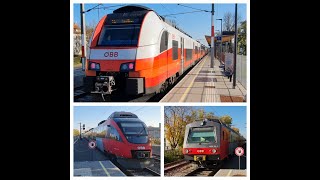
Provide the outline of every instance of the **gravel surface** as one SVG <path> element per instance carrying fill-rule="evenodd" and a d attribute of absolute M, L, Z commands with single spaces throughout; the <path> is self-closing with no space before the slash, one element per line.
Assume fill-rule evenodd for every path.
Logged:
<path fill-rule="evenodd" d="M 161 167 L 160 169 L 161 165 L 161 161 L 154 160 L 154 166 L 152 167 L 148 167 L 158 173 L 161 173 Z"/>
<path fill-rule="evenodd" d="M 184 176 L 194 170 L 198 168 L 198 165 L 196 164 L 189 164 L 185 166 L 183 166 L 181 167 L 173 170 L 166 173 L 165 172 L 165 176 Z"/>

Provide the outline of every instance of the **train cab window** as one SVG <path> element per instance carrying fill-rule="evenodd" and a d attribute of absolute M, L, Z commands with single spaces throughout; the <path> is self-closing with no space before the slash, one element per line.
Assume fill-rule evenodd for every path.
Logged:
<path fill-rule="evenodd" d="M 187 140 L 188 143 L 217 143 L 216 128 L 217 127 L 194 127 L 189 129 L 189 132 Z"/>
<path fill-rule="evenodd" d="M 144 144 L 148 143 L 149 140 L 148 135 L 146 128 L 146 126 L 141 122 L 122 122 L 121 121 L 120 126 L 126 138 L 130 143 L 137 144 Z"/>
<path fill-rule="evenodd" d="M 172 60 L 174 60 L 178 59 L 178 41 L 172 40 Z"/>
<path fill-rule="evenodd" d="M 137 46 L 139 34 L 140 32 L 140 25 L 105 25 L 103 28 L 99 37 L 98 44 L 96 45 L 101 46 Z"/>
<path fill-rule="evenodd" d="M 113 139 L 118 141 L 122 141 L 122 140 L 117 130 L 111 125 L 110 124 L 110 128 L 109 126 L 106 133 L 106 138 Z"/>
<path fill-rule="evenodd" d="M 166 31 L 165 30 L 162 34 L 160 44 L 160 53 L 168 49 L 168 32 Z"/>

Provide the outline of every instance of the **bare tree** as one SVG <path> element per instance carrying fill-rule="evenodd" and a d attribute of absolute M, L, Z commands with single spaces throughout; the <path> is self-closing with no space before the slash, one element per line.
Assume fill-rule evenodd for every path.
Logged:
<path fill-rule="evenodd" d="M 176 20 L 172 19 L 166 19 L 165 21 L 172 26 L 177 27 L 178 27 L 178 22 Z"/>
<path fill-rule="evenodd" d="M 227 12 L 224 14 L 223 21 L 223 31 L 235 31 L 235 14 L 230 13 L 232 12 Z M 242 18 L 240 14 L 238 14 L 237 17 L 237 21 L 238 27 Z"/>
<path fill-rule="evenodd" d="M 232 16 L 231 12 L 227 12 L 224 14 L 223 21 L 223 30 L 226 31 L 231 31 L 232 25 L 233 24 L 232 20 Z"/>
<path fill-rule="evenodd" d="M 240 14 L 238 12 L 237 17 L 237 27 L 239 27 L 241 23 L 242 22 L 240 22 L 242 18 Z M 231 27 L 232 31 L 235 31 L 235 14 L 233 14 L 232 19 L 232 29 Z"/>

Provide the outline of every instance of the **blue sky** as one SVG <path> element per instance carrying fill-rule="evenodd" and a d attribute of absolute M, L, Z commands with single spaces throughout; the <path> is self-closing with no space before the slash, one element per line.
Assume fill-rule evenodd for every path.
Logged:
<path fill-rule="evenodd" d="M 116 111 L 124 111 L 131 112 L 137 115 L 141 120 L 145 122 L 147 126 L 159 127 L 159 125 L 161 118 L 161 110 L 160 106 L 74 106 L 74 119 L 73 128 L 78 129 L 79 129 L 79 123 L 85 124 L 86 128 L 86 129 L 96 127 L 100 121 L 104 120 L 109 117 L 109 115 Z"/>
<path fill-rule="evenodd" d="M 220 116 L 227 115 L 231 116 L 233 120 L 232 123 L 235 127 L 239 128 L 241 134 L 246 138 L 246 130 L 247 132 L 246 125 L 247 127 L 246 121 L 247 114 L 246 116 L 246 106 L 197 106 L 199 107 L 195 107 L 195 109 L 204 109 L 205 112 L 212 112 L 215 114 L 213 115 Z"/>
<path fill-rule="evenodd" d="M 211 35 L 211 13 L 205 12 L 195 12 L 195 13 L 167 16 L 168 19 L 172 19 L 177 22 L 179 27 L 189 34 L 195 39 L 199 39 L 203 44 L 207 45 L 205 40 L 204 35 Z M 155 10 L 158 14 L 163 15 L 173 14 L 177 13 L 186 12 L 196 11 L 196 10 L 174 4 L 166 4 L 140 4 L 148 7 Z M 109 7 L 111 8 L 105 9 L 93 10 L 86 13 L 86 25 L 96 25 L 100 18 L 105 15 L 112 13 L 113 10 L 119 8 L 121 4 L 103 4 L 103 7 Z M 226 12 L 231 12 L 233 15 L 235 11 L 235 4 L 219 4 L 215 3 L 215 11 L 214 18 L 217 19 L 222 18 Z M 246 4 L 238 4 L 238 16 L 241 16 L 241 21 L 246 20 Z M 211 11 L 211 4 L 181 4 L 195 8 L 200 9 L 207 10 Z M 74 4 L 74 22 L 80 24 L 80 4 Z M 215 20 L 214 23 L 215 29 L 220 31 L 221 27 L 221 21 Z M 85 4 L 85 10 L 95 7 L 98 4 Z M 110 7 L 111 6 L 119 6 L 117 7 Z"/>

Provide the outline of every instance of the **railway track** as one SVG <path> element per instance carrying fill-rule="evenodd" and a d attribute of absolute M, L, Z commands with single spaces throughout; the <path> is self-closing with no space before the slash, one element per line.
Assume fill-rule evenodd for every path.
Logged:
<path fill-rule="evenodd" d="M 105 95 L 103 99 L 101 94 L 92 94 L 83 90 L 83 86 L 82 86 L 75 89 L 74 90 L 74 101 L 77 102 L 148 102 L 154 95 L 155 94 L 151 94 L 140 96 L 124 96 L 121 94 L 109 95 Z"/>
<path fill-rule="evenodd" d="M 160 176 L 160 173 L 159 173 L 154 170 L 147 167 L 148 168 L 138 169 L 127 169 L 125 168 L 115 160 L 111 160 L 113 164 L 119 168 L 126 176 Z"/>
<path fill-rule="evenodd" d="M 131 169 L 127 170 L 126 171 L 130 173 L 130 176 L 160 176 L 160 173 L 157 172 L 149 168 L 145 168 L 141 169 L 136 169 L 138 170 L 134 169 L 136 170 Z"/>
<path fill-rule="evenodd" d="M 199 168 L 197 169 L 196 169 L 185 175 L 186 176 L 213 176 L 217 173 L 219 169 L 209 169 L 203 168 Z"/>
<path fill-rule="evenodd" d="M 159 161 L 161 161 L 160 155 L 154 154 L 152 154 L 154 160 Z"/>
<path fill-rule="evenodd" d="M 210 168 L 206 168 L 200 167 L 192 171 L 185 175 L 186 176 L 214 176 L 220 169 L 222 165 L 222 163 L 219 164 L 214 167 Z"/>
<path fill-rule="evenodd" d="M 171 165 L 167 165 L 165 164 L 164 172 L 166 173 L 173 170 L 180 168 L 189 164 L 191 164 L 190 162 L 182 160 L 183 161 L 179 161 L 169 164 Z"/>

